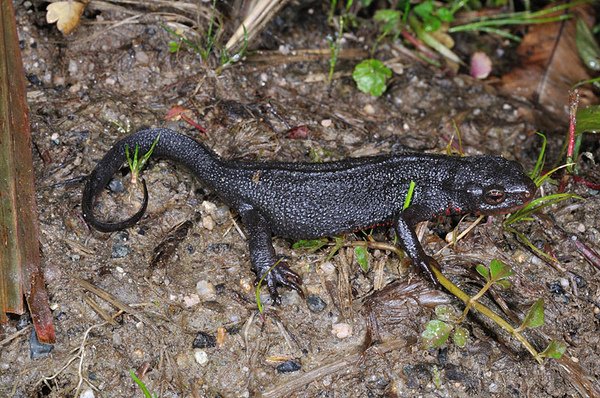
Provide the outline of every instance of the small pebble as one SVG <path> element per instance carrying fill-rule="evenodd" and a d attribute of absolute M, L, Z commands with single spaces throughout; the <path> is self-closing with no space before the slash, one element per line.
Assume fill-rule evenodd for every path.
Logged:
<path fill-rule="evenodd" d="M 213 219 L 210 215 L 207 215 L 202 217 L 202 224 L 204 228 L 210 231 L 212 231 L 215 227 L 215 223 Z"/>
<path fill-rule="evenodd" d="M 326 308 L 327 304 L 324 300 L 322 300 L 319 296 L 310 294 L 312 295 L 308 295 L 307 299 L 306 300 L 307 306 L 311 312 L 317 313 L 321 312 Z"/>
<path fill-rule="evenodd" d="M 197 363 L 202 366 L 206 365 L 208 362 L 208 356 L 206 352 L 200 349 L 195 349 L 194 352 L 194 357 Z"/>
<path fill-rule="evenodd" d="M 127 256 L 131 251 L 130 247 L 125 244 L 121 242 L 117 242 L 113 245 L 112 249 L 111 258 L 122 258 Z"/>
<path fill-rule="evenodd" d="M 347 323 L 337 323 L 332 326 L 332 334 L 334 334 L 337 338 L 341 339 L 346 338 L 352 335 L 352 326 Z"/>
<path fill-rule="evenodd" d="M 282 363 L 276 367 L 277 372 L 280 373 L 289 373 L 297 371 L 301 369 L 301 365 L 295 361 L 293 360 L 289 360 L 287 361 Z"/>
<path fill-rule="evenodd" d="M 331 119 L 325 119 L 321 121 L 321 125 L 324 127 L 331 127 L 333 123 Z"/>
<path fill-rule="evenodd" d="M 53 350 L 54 346 L 53 344 L 48 344 L 40 342 L 38 339 L 34 329 L 32 329 L 30 336 L 30 358 L 35 359 L 47 357 L 52 350 Z"/>
<path fill-rule="evenodd" d="M 209 214 L 213 214 L 216 210 L 217 206 L 213 203 L 209 201 L 204 201 L 201 203 L 202 211 Z"/>
<path fill-rule="evenodd" d="M 192 344 L 193 348 L 208 348 L 215 347 L 216 345 L 216 337 L 213 335 L 201 331 L 199 332 L 198 332 Z"/>
<path fill-rule="evenodd" d="M 80 394 L 80 398 L 93 398 L 95 397 L 94 393 L 92 389 L 87 389 L 81 392 L 83 393 Z"/>
<path fill-rule="evenodd" d="M 375 114 L 375 108 L 370 104 L 366 104 L 363 109 L 363 110 L 366 114 L 371 115 Z"/>
<path fill-rule="evenodd" d="M 68 70 L 71 75 L 75 75 L 77 73 L 78 69 L 78 63 L 74 60 L 69 60 L 68 66 Z"/>
<path fill-rule="evenodd" d="M 334 274 L 336 269 L 334 264 L 328 261 L 328 262 L 323 263 L 320 268 L 323 273 L 327 275 L 332 275 Z"/>
<path fill-rule="evenodd" d="M 204 301 L 214 301 L 216 298 L 216 290 L 215 286 L 211 283 L 205 280 L 199 280 L 196 285 L 196 290 L 198 294 L 200 299 Z"/>
<path fill-rule="evenodd" d="M 189 308 L 194 306 L 200 303 L 200 297 L 196 294 L 190 294 L 192 295 L 187 295 L 183 297 L 183 301 L 185 306 Z"/>
<path fill-rule="evenodd" d="M 148 64 L 150 59 L 146 52 L 139 50 L 141 51 L 136 51 L 135 56 L 137 62 L 143 65 L 147 65 Z"/>
<path fill-rule="evenodd" d="M 113 179 L 109 182 L 108 186 L 111 192 L 117 193 L 121 193 L 125 191 L 124 185 L 122 181 L 117 179 Z"/>

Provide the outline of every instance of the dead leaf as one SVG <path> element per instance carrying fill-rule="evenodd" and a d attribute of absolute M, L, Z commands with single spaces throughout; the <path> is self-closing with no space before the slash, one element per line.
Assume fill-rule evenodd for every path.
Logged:
<path fill-rule="evenodd" d="M 516 51 L 522 60 L 522 65 L 503 76 L 500 89 L 504 94 L 524 97 L 539 104 L 548 112 L 560 119 L 564 119 L 568 114 L 568 93 L 573 84 L 579 81 L 589 79 L 590 75 L 582 63 L 578 54 L 576 44 L 576 22 L 579 17 L 589 25 L 594 25 L 594 13 L 591 7 L 585 5 L 569 9 L 570 13 L 574 14 L 574 18 L 559 22 L 544 24 L 532 25 Z M 586 93 L 582 91 L 582 105 L 598 101 L 590 90 Z"/>
<path fill-rule="evenodd" d="M 67 1 L 60 1 L 52 3 L 47 6 L 47 12 L 46 19 L 49 24 L 57 22 L 57 27 L 63 34 L 68 35 L 78 26 L 81 16 L 85 8 L 84 4 L 74 1 L 69 0 Z"/>

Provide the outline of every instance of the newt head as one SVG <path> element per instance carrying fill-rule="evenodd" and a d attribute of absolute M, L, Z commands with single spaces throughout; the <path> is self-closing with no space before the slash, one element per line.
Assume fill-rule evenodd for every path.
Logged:
<path fill-rule="evenodd" d="M 499 156 L 486 156 L 465 157 L 461 159 L 462 164 L 455 177 L 455 192 L 462 203 L 464 210 L 479 214 L 488 215 L 507 214 L 519 209 L 532 200 L 537 189 L 536 185 L 524 171 L 522 166 L 517 162 L 509 160 Z"/>

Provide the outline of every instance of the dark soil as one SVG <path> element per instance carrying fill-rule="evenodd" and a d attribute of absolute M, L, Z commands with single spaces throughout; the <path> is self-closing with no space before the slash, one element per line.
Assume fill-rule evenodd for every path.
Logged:
<path fill-rule="evenodd" d="M 218 62 L 208 66 L 194 53 L 183 50 L 174 55 L 168 51 L 169 34 L 161 28 L 162 17 L 150 13 L 127 23 L 113 25 L 127 17 L 112 9 L 87 11 L 77 32 L 66 38 L 44 21 L 44 4 L 15 1 L 28 86 L 45 275 L 59 341 L 50 355 L 30 359 L 30 341 L 26 333 L 0 348 L 0 397 L 142 397 L 142 393 L 128 373 L 133 368 L 151 392 L 161 397 L 392 397 L 435 396 L 562 397 L 598 395 L 600 336 L 600 279 L 598 271 L 575 250 L 571 236 L 599 251 L 600 194 L 581 185 L 566 186 L 583 199 L 561 202 L 536 221 L 516 226 L 537 246 L 555 254 L 560 266 L 552 268 L 501 228 L 501 218 L 487 219 L 456 245 L 436 255 L 448 277 L 472 295 L 482 286 L 473 266 L 499 257 L 514 269 L 513 286 L 485 302 L 501 313 L 498 303 L 520 318 L 539 297 L 545 300 L 545 325 L 525 334 L 540 352 L 552 338 L 568 346 L 564 358 L 539 364 L 513 339 L 481 316 L 469 316 L 464 325 L 471 334 L 465 349 L 449 344 L 440 349 L 424 350 L 419 337 L 426 323 L 435 316 L 429 303 L 448 302 L 460 313 L 464 307 L 457 299 L 431 290 L 405 261 L 384 250 L 371 251 L 371 271 L 364 273 L 353 258 L 353 249 L 343 249 L 329 260 L 327 247 L 314 253 L 291 249 L 292 242 L 274 238 L 275 248 L 303 279 L 307 300 L 284 288 L 282 305 L 274 308 L 263 290 L 264 314 L 258 314 L 246 243 L 237 217 L 181 166 L 155 158 L 144 173 L 151 194 L 147 215 L 133 228 L 109 235 L 90 230 L 80 217 L 82 180 L 122 133 L 116 123 L 132 131 L 151 126 L 169 126 L 202 141 L 224 157 L 294 161 L 319 161 L 411 150 L 443 153 L 459 127 L 465 154 L 501 154 L 532 169 L 541 146 L 534 123 L 522 116 L 539 112 L 527 102 L 499 96 L 493 87 L 461 73 L 456 74 L 401 58 L 387 92 L 378 99 L 358 91 L 350 75 L 359 58 L 340 61 L 333 84 L 326 84 L 329 55 L 314 57 L 283 55 L 279 50 L 328 49 L 326 36 L 334 31 L 326 23 L 326 6 L 300 6 L 292 2 L 252 47 L 275 49 L 268 57 L 257 53 L 217 74 Z M 121 220 L 136 209 L 128 189 L 122 194 L 106 191 L 98 211 Z M 443 238 L 459 220 L 431 220 L 422 241 L 428 253 L 438 253 L 445 245 Z M 82 279 L 128 306 L 109 323 L 92 306 L 91 302 L 112 316 L 120 309 L 92 292 Z M 190 110 L 188 116 L 207 130 L 206 135 L 185 121 L 165 121 L 166 114 L 176 105 Z M 381 342 L 365 350 L 368 314 L 378 319 Z M 550 157 L 559 153 L 567 118 L 549 137 Z M 1 328 L 3 338 L 17 332 L 17 318 Z M 387 60 L 399 54 L 382 44 L 378 58 Z M 585 150 L 599 160 L 598 142 L 587 141 Z M 344 48 L 362 48 L 357 36 L 344 42 Z M 373 234 L 377 240 L 390 241 L 384 229 Z M 376 32 L 364 31 L 364 43 L 371 43 Z M 156 247 L 168 253 L 152 262 Z M 543 186 L 544 195 L 557 189 L 549 183 Z M 475 217 L 468 217 L 459 226 L 462 230 Z M 364 239 L 365 235 L 347 236 L 348 241 Z M 114 176 L 128 188 L 130 179 Z M 184 232 L 172 230 L 185 221 Z"/>

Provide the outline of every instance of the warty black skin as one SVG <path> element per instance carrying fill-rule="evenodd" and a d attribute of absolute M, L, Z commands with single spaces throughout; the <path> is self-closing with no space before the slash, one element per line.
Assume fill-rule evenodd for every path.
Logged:
<path fill-rule="evenodd" d="M 152 156 L 170 159 L 186 166 L 207 188 L 211 189 L 231 208 L 238 212 L 247 231 L 252 268 L 259 279 L 278 261 L 271 240 L 273 235 L 296 240 L 338 235 L 381 225 L 392 225 L 396 230 L 400 245 L 418 268 L 437 284 L 430 267 L 437 264 L 432 257 L 426 255 L 414 231 L 415 225 L 439 215 L 474 213 L 489 215 L 506 213 L 518 209 L 531 200 L 537 188 L 518 163 L 496 156 L 459 157 L 428 154 L 407 154 L 347 159 L 334 162 L 316 163 L 253 162 L 222 159 L 207 147 L 191 138 L 168 129 L 157 128 L 139 131 L 117 142 L 101 160 L 91 174 L 84 189 L 82 203 L 83 217 L 89 225 L 103 232 L 120 230 L 135 224 L 144 214 L 148 200 L 145 182 L 143 206 L 134 216 L 122 222 L 108 223 L 97 220 L 93 213 L 94 200 L 125 161 L 125 147 L 134 148 L 138 145 L 142 154 L 148 151 L 158 134 L 159 139 Z M 279 264 L 265 278 L 272 297 L 278 300 L 277 285 L 284 285 L 300 292 L 301 279 L 284 264 Z M 416 183 L 410 206 L 402 211 L 410 180 Z"/>

